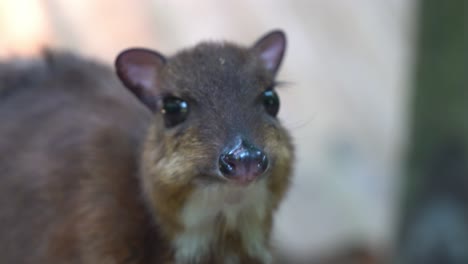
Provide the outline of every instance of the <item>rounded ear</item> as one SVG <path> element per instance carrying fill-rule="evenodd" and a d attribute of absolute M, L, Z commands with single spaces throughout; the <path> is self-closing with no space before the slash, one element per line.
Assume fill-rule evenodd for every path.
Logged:
<path fill-rule="evenodd" d="M 275 75 L 280 66 L 285 52 L 286 46 L 286 37 L 284 32 L 280 30 L 275 30 L 268 33 L 262 37 L 253 45 L 252 49 L 254 52 L 261 60 L 265 68 L 269 71 L 274 75 Z"/>
<path fill-rule="evenodd" d="M 154 112 L 156 109 L 156 99 L 160 92 L 160 77 L 161 71 L 167 61 L 162 55 L 155 51 L 138 48 L 134 48 L 123 51 L 119 54 L 115 62 L 115 66 L 117 74 L 124 85 L 142 101 L 147 106 Z"/>

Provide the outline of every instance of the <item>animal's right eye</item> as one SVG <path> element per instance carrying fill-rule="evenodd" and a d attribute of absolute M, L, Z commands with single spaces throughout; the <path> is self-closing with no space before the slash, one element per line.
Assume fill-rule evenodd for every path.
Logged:
<path fill-rule="evenodd" d="M 173 127 L 181 123 L 186 120 L 189 110 L 188 103 L 182 99 L 172 96 L 168 96 L 163 99 L 161 111 L 163 115 L 166 127 L 168 128 Z"/>
<path fill-rule="evenodd" d="M 270 89 L 265 91 L 264 91 L 262 95 L 263 99 L 263 104 L 267 113 L 275 118 L 277 114 L 278 114 L 280 102 L 279 103 L 279 98 L 277 94 L 274 90 Z"/>

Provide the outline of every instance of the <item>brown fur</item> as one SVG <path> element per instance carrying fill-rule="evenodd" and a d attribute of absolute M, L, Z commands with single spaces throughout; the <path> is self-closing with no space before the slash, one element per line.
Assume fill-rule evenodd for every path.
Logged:
<path fill-rule="evenodd" d="M 244 103 L 249 97 L 253 103 L 263 90 L 274 84 L 273 76 L 262 68 L 250 50 L 226 43 L 222 44 L 202 44 L 193 49 L 184 51 L 171 58 L 162 77 L 165 93 L 188 98 L 193 102 L 189 118 L 183 125 L 165 130 L 160 113 L 153 114 L 119 83 L 113 73 L 108 68 L 70 55 L 50 53 L 11 76 L 0 75 L 0 123 L 0 263 L 175 263 L 172 240 L 185 230 L 180 213 L 193 192 L 215 184 L 226 184 L 215 177 L 216 162 L 220 152 L 240 130 L 254 144 L 263 148 L 270 158 L 270 167 L 260 180 L 267 181 L 269 202 L 259 228 L 267 247 L 270 235 L 274 212 L 286 192 L 292 168 L 293 152 L 289 136 L 276 119 L 266 116 L 260 106 L 251 109 Z M 198 263 L 222 263 L 226 254 L 235 254 L 240 263 L 262 263 L 259 259 L 250 255 L 242 240 L 239 231 L 228 226 L 221 215 L 213 228 L 217 228 L 216 247 Z M 6 63 L 0 69 L 9 69 Z"/>

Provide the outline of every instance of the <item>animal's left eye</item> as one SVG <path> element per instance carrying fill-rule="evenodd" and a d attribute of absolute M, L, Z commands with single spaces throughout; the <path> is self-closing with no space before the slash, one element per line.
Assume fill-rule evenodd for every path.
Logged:
<path fill-rule="evenodd" d="M 277 94 L 274 90 L 269 89 L 269 90 L 264 91 L 262 95 L 263 99 L 263 104 L 267 113 L 275 118 L 278 113 L 280 104 L 279 98 Z"/>

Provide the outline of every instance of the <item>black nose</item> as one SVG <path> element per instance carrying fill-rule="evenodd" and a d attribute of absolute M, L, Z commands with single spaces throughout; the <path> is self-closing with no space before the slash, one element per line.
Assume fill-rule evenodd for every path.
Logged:
<path fill-rule="evenodd" d="M 268 160 L 265 154 L 261 150 L 244 140 L 241 140 L 240 144 L 220 155 L 219 162 L 219 168 L 221 172 L 225 177 L 240 183 L 245 184 L 249 183 L 265 172 L 268 165 Z"/>

